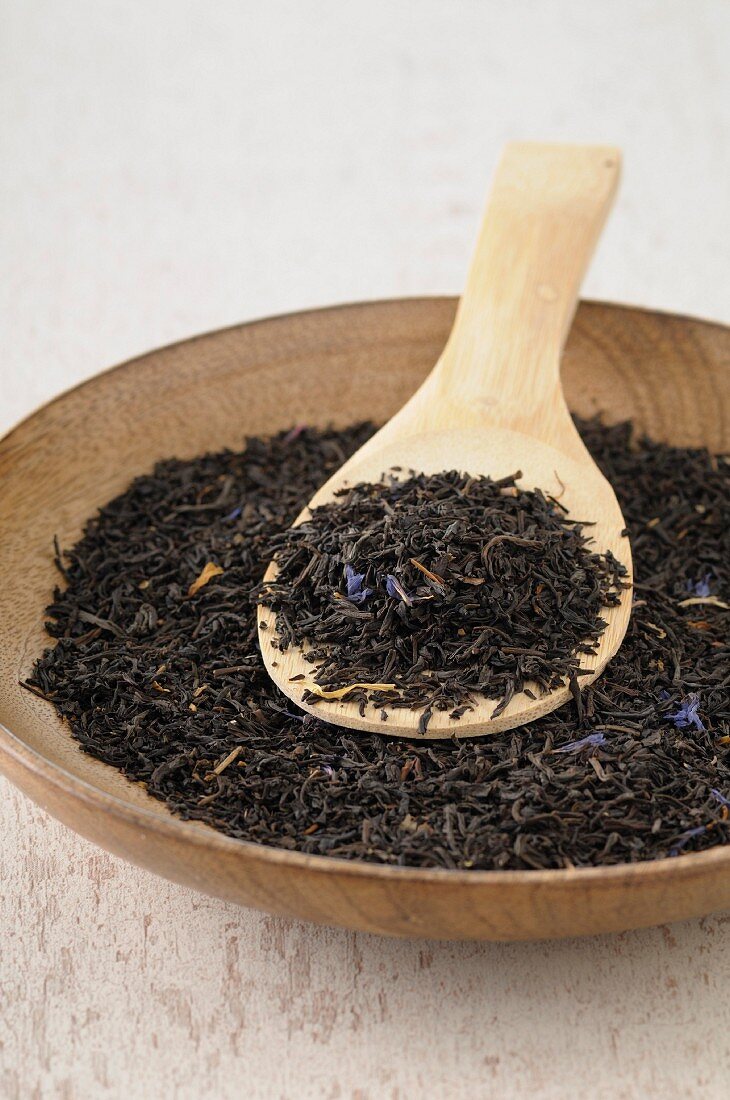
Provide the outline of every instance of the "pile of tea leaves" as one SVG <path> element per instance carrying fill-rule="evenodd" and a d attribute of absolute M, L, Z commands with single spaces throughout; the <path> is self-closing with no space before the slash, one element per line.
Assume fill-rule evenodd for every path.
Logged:
<path fill-rule="evenodd" d="M 306 701 L 345 698 L 379 706 L 384 721 L 390 708 L 421 708 L 420 733 L 425 732 L 434 709 L 458 719 L 480 696 L 498 700 L 491 717 L 500 715 L 516 692 L 543 693 L 570 680 L 577 696 L 581 654 L 593 653 L 606 625 L 600 609 L 618 604 L 624 567 L 610 552 L 604 555 L 589 550 L 589 531 L 542 491 L 518 489 L 519 474 L 496 481 L 455 471 L 397 478 L 393 470 L 388 482 L 355 485 L 339 491 L 333 501 L 314 509 L 305 521 L 273 538 L 278 577 L 262 588 L 262 602 L 276 614 L 275 649 L 303 648 L 305 659 L 314 665 Z"/>
<path fill-rule="evenodd" d="M 601 677 L 582 691 L 582 708 L 571 702 L 532 724 L 481 740 L 405 741 L 338 728 L 301 713 L 270 683 L 257 648 L 255 593 L 279 538 L 316 489 L 373 431 L 367 424 L 340 431 L 293 430 L 270 439 L 248 439 L 245 450 L 163 462 L 91 518 L 78 545 L 56 558 L 64 579 L 48 612 L 48 630 L 56 642 L 38 661 L 26 686 L 50 700 L 85 750 L 143 784 L 174 812 L 248 841 L 334 857 L 414 867 L 497 869 L 561 868 L 668 857 L 725 843 L 730 839 L 730 648 L 727 629 L 730 598 L 730 467 L 726 459 L 634 438 L 630 425 L 606 427 L 595 421 L 578 424 L 586 443 L 616 490 L 630 532 L 635 570 L 634 609 L 624 644 Z"/>

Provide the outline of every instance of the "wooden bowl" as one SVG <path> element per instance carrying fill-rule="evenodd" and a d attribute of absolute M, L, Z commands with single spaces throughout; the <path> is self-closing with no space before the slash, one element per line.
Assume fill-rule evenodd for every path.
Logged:
<path fill-rule="evenodd" d="M 0 769 L 33 800 L 78 832 L 112 852 L 164 876 L 213 895 L 280 914 L 385 934 L 448 939 L 521 940 L 614 931 L 687 918 L 730 906 L 730 846 L 666 860 L 598 869 L 486 872 L 401 869 L 300 854 L 231 839 L 200 824 L 183 822 L 113 769 L 83 754 L 50 706 L 17 686 L 47 643 L 41 620 L 56 580 L 50 552 L 54 533 L 67 546 L 79 536 L 85 518 L 160 458 L 240 446 L 245 435 L 301 423 L 344 425 L 365 416 L 382 423 L 405 401 L 436 360 L 454 319 L 454 299 L 420 299 L 360 304 L 270 319 L 198 337 L 144 356 L 101 375 L 46 405 L 0 441 Z M 730 329 L 700 321 L 595 303 L 580 306 L 567 348 L 564 373 L 570 407 L 585 416 L 601 410 L 610 421 L 630 417 L 656 439 L 720 450 L 730 445 Z"/>

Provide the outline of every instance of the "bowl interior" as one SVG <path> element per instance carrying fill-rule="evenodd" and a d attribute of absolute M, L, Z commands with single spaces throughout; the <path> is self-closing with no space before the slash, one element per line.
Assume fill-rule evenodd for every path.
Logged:
<path fill-rule="evenodd" d="M 265 434 L 298 423 L 343 425 L 362 418 L 383 422 L 403 404 L 436 360 L 448 333 L 455 309 L 455 299 L 419 299 L 348 306 L 271 319 L 202 336 L 151 353 L 101 375 L 42 408 L 0 442 L 0 724 L 52 764 L 117 797 L 167 818 L 168 810 L 114 770 L 83 754 L 48 704 L 18 687 L 47 642 L 41 616 L 58 579 L 52 561 L 52 539 L 70 546 L 93 511 L 164 456 L 186 457 L 224 447 L 239 448 L 247 434 Z M 652 437 L 682 445 L 704 445 L 716 450 L 728 447 L 727 411 L 730 401 L 730 330 L 709 323 L 594 303 L 580 305 L 564 360 L 564 380 L 570 408 L 584 416 L 600 412 L 611 422 L 630 417 Z"/>

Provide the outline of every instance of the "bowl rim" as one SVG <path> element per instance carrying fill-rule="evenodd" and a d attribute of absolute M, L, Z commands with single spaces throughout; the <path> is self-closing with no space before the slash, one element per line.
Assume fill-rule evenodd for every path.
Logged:
<path fill-rule="evenodd" d="M 578 888 L 588 884 L 629 885 L 652 878 L 657 886 L 664 879 L 675 879 L 678 872 L 687 878 L 730 867 L 730 844 L 677 856 L 604 866 L 519 870 L 476 870 L 398 866 L 305 853 L 232 837 L 201 822 L 191 821 L 126 800 L 91 783 L 34 749 L 0 721 L 0 766 L 6 757 L 26 773 L 94 812 L 108 815 L 129 827 L 210 852 L 217 851 L 230 857 L 325 874 L 395 883 L 456 885 L 473 888 L 492 886 Z M 264 316 L 218 328 L 164 344 L 101 370 L 49 399 L 10 427 L 0 438 L 2 449 L 12 442 L 14 436 L 52 406 L 111 375 L 163 351 L 190 345 L 221 334 L 251 327 L 338 312 L 411 304 L 456 304 L 459 296 L 438 294 L 361 300 Z M 730 333 L 730 327 L 721 322 L 669 311 L 594 299 L 581 299 L 581 305 L 623 311 L 694 323 Z M 140 785 L 113 769 L 134 787 Z"/>

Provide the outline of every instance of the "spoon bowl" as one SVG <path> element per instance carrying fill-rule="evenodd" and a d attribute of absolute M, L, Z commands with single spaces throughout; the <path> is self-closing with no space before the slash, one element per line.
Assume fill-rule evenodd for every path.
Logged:
<path fill-rule="evenodd" d="M 405 406 L 319 490 L 294 523 L 299 525 L 316 506 L 332 501 L 340 490 L 359 482 L 377 483 L 392 468 L 429 474 L 451 469 L 498 479 L 520 472 L 519 488 L 540 490 L 559 499 L 571 519 L 592 525 L 590 550 L 604 554 L 609 550 L 627 569 L 626 586 L 616 607 L 601 609 L 607 625 L 593 653 L 581 660 L 581 686 L 598 676 L 619 647 L 628 625 L 631 603 L 631 557 L 623 516 L 613 490 L 586 450 L 572 422 L 560 384 L 560 363 L 582 278 L 613 199 L 619 178 L 620 157 L 615 148 L 514 143 L 506 148 L 498 167 L 469 276 L 448 343 L 433 371 Z M 297 705 L 324 720 L 352 728 L 409 737 L 480 736 L 533 721 L 566 702 L 570 693 L 567 682 L 534 698 L 522 691 L 494 716 L 499 700 L 481 697 L 457 720 L 435 710 L 425 731 L 419 728 L 422 709 L 392 708 L 384 728 L 378 706 L 362 706 L 345 698 L 314 703 L 304 700 L 314 669 L 301 648 L 278 649 L 275 613 L 263 605 L 259 609 L 259 641 L 267 670 L 280 689 Z M 274 582 L 278 569 L 272 562 L 263 581 Z"/>
<path fill-rule="evenodd" d="M 573 517 L 593 517 L 592 537 L 596 545 L 627 563 L 626 538 L 621 535 L 624 521 L 616 498 L 606 479 L 584 478 L 584 465 L 560 451 L 523 434 L 500 428 L 488 433 L 473 429 L 417 435 L 364 454 L 364 447 L 347 466 L 347 476 L 340 472 L 319 490 L 299 520 L 308 517 L 310 509 L 332 501 L 339 489 L 362 482 L 379 482 L 385 472 L 397 466 L 430 474 L 449 468 L 489 471 L 496 480 L 521 470 L 520 486 L 525 489 L 539 488 L 560 501 Z M 268 608 L 259 608 L 259 637 L 262 655 L 269 673 L 298 707 L 324 720 L 358 730 L 374 730 L 396 736 L 438 738 L 498 732 L 537 719 L 571 698 L 568 683 L 534 698 L 517 693 L 497 716 L 491 717 L 500 699 L 483 697 L 459 719 L 449 718 L 449 712 L 435 710 L 425 731 L 418 730 L 422 710 L 391 709 L 385 728 L 380 718 L 380 706 L 367 706 L 363 716 L 358 703 L 342 699 L 322 703 L 307 701 L 307 684 L 311 682 L 313 667 L 296 647 L 283 652 L 276 647 L 273 614 Z M 596 653 L 582 657 L 581 686 L 598 676 L 620 644 L 627 626 L 630 606 L 624 592 L 620 605 L 600 612 L 607 624 Z M 267 574 L 268 581 L 276 577 L 275 565 Z M 303 674 L 305 680 L 291 680 Z"/>

